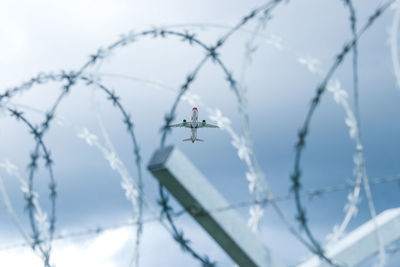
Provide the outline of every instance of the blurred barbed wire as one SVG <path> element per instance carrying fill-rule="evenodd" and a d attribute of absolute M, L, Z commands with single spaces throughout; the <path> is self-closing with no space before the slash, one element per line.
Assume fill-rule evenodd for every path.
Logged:
<path fill-rule="evenodd" d="M 98 225 L 81 230 L 63 233 L 55 234 L 54 240 L 64 239 L 84 236 L 101 234 L 105 231 L 128 226 L 138 226 L 137 222 L 133 220 L 129 220 L 129 221 L 117 224 L 107 225 Z M 227 206 L 221 207 L 212 210 L 204 211 L 200 211 L 197 206 L 196 209 L 190 210 L 183 209 L 172 214 L 172 216 L 177 218 L 183 216 L 181 215 L 190 214 L 196 216 L 203 216 L 207 213 L 215 213 L 222 212 L 227 210 L 244 208 L 252 206 L 256 204 L 269 204 L 273 200 L 269 198 L 264 198 L 261 202 L 253 200 L 234 203 Z M 356 185 L 353 180 L 348 180 L 347 183 L 308 190 L 301 192 L 301 197 L 313 202 L 314 198 L 321 198 L 327 195 L 353 189 Z M 369 183 L 373 186 L 376 186 L 389 183 L 397 182 L 400 188 L 400 174 L 396 174 L 396 175 L 372 179 Z M 0 251 L 12 249 L 29 245 L 25 242 L 21 242 L 14 244 L 6 245 L 0 248 Z M 289 193 L 290 194 L 275 197 L 274 201 L 279 202 L 294 200 L 294 195 Z M 143 220 L 143 224 L 153 223 L 160 220 L 160 216 L 154 216 L 153 216 Z"/>
<path fill-rule="evenodd" d="M 352 40 L 346 43 L 340 53 L 338 53 L 333 64 L 324 76 L 322 81 L 317 88 L 315 96 L 312 98 L 311 103 L 304 122 L 298 133 L 298 140 L 295 146 L 295 158 L 293 171 L 291 175 L 292 185 L 292 189 L 295 195 L 295 200 L 297 212 L 297 219 L 308 238 L 314 247 L 314 253 L 327 262 L 332 265 L 336 265 L 325 254 L 323 248 L 314 236 L 308 224 L 305 208 L 302 204 L 300 196 L 301 182 L 300 183 L 301 175 L 301 160 L 310 126 L 313 115 L 326 89 L 328 83 L 335 72 L 342 63 L 347 55 L 357 43 L 359 39 L 373 24 L 390 6 L 395 0 L 391 0 L 377 7 L 373 13 L 368 17 L 367 21 Z M 367 178 L 363 178 L 366 190 L 368 195 L 369 188 Z M 380 252 L 382 250 L 381 240 L 379 241 Z M 369 200 L 369 206 L 374 204 Z M 373 212 L 372 217 L 375 217 Z"/>

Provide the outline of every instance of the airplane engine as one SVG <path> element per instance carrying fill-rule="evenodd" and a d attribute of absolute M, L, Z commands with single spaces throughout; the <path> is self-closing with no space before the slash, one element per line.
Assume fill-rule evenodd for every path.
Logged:
<path fill-rule="evenodd" d="M 202 123 L 204 127 L 206 124 L 206 120 L 203 120 Z"/>
<path fill-rule="evenodd" d="M 186 125 L 187 122 L 184 118 L 183 123 L 183 125 Z"/>

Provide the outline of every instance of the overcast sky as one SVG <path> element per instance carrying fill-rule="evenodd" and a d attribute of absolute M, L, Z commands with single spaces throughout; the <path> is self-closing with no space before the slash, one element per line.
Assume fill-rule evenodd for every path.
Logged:
<path fill-rule="evenodd" d="M 284 3 L 274 10 L 267 25 L 253 41 L 256 49 L 243 77 L 242 70 L 246 45 L 257 25 L 257 19 L 237 32 L 220 51 L 221 58 L 232 72 L 247 88 L 248 110 L 255 153 L 275 197 L 289 194 L 297 133 L 304 120 L 311 100 L 319 83 L 345 42 L 350 39 L 349 13 L 341 1 L 302 0 Z M 100 48 L 115 42 L 123 34 L 161 27 L 175 26 L 178 31 L 189 30 L 209 46 L 263 1 L 186 1 L 70 0 L 6 1 L 0 1 L 0 92 L 29 80 L 40 72 L 76 71 Z M 85 127 L 105 144 L 99 120 L 103 123 L 113 145 L 133 178 L 137 179 L 131 143 L 120 115 L 103 94 L 93 87 L 79 83 L 74 87 L 57 112 L 55 121 L 45 138 L 55 162 L 54 169 L 57 182 L 57 233 L 67 233 L 126 223 L 131 217 L 131 205 L 125 198 L 120 176 L 112 169 L 100 150 L 77 136 Z M 157 210 L 158 189 L 156 181 L 146 169 L 147 164 L 160 142 L 160 127 L 176 96 L 176 91 L 206 53 L 200 48 L 170 37 L 165 39 L 143 38 L 125 48 L 116 50 L 99 65 L 87 71 L 101 76 L 101 81 L 116 92 L 132 117 L 143 160 L 145 195 Z M 399 174 L 400 153 L 400 90 L 396 85 L 389 40 L 394 11 L 389 9 L 362 37 L 359 44 L 359 73 L 361 128 L 368 178 L 373 179 Z M 312 122 L 302 163 L 303 190 L 307 190 L 342 184 L 355 179 L 353 174 L 355 146 L 345 122 L 346 112 L 335 101 L 332 93 L 326 92 Z M 167 144 L 173 144 L 186 154 L 230 203 L 253 200 L 246 179 L 247 165 L 240 159 L 227 130 L 200 129 L 197 136 L 206 141 L 202 143 L 181 142 L 190 135 L 190 130 L 177 128 L 168 136 Z M 56 266 L 128 266 L 134 246 L 135 229 L 130 227 L 112 229 L 101 234 L 55 241 L 52 257 Z M 199 96 L 193 103 L 199 107 L 199 119 L 211 120 L 207 111 L 219 109 L 231 122 L 232 130 L 240 136 L 242 132 L 236 97 L 229 87 L 221 70 L 209 60 L 200 72 L 189 92 Z M 200 266 L 189 254 L 183 252 L 160 222 L 145 223 L 140 254 L 140 266 Z M 35 144 L 25 126 L 0 109 L 0 162 L 9 161 L 16 165 L 24 179 L 28 174 L 26 167 Z M 303 200 L 311 228 L 322 245 L 335 225 L 342 222 L 349 189 Z M 288 265 L 295 265 L 311 254 L 287 229 L 271 207 L 266 206 L 260 236 L 265 244 Z M 11 101 L 35 123 L 39 123 L 61 91 L 62 83 L 49 83 L 20 94 Z M 176 220 L 201 256 L 206 254 L 220 266 L 233 266 L 233 262 L 195 221 L 186 214 Z M 399 183 L 393 182 L 371 186 L 377 213 L 399 206 Z M 29 222 L 19 181 L 1 169 L 0 175 L 20 221 L 28 230 Z M 41 260 L 28 248 L 0 250 L 0 266 L 41 266 Z M 23 242 L 4 205 L 0 205 L 0 248 Z M 333 77 L 349 95 L 348 100 L 353 110 L 352 68 L 350 55 Z M 44 211 L 50 212 L 47 172 L 41 166 L 34 185 Z M 365 193 L 362 191 L 358 215 L 350 221 L 347 233 L 371 219 Z M 367 0 L 354 0 L 359 26 L 363 25 L 379 1 Z M 183 101 L 178 105 L 176 123 L 190 118 L 193 104 Z M 297 226 L 294 200 L 278 202 L 292 223 Z M 237 209 L 246 222 L 249 218 L 248 207 Z M 388 266 L 395 266 L 396 258 L 388 255 Z M 145 218 L 153 218 L 154 214 L 146 207 Z"/>

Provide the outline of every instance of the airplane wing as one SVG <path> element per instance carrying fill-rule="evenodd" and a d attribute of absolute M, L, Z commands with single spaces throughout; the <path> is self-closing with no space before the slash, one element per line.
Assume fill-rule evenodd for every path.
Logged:
<path fill-rule="evenodd" d="M 192 127 L 190 125 L 190 123 L 184 122 L 182 123 L 181 123 L 169 125 L 169 127 L 184 127 L 188 128 Z"/>
<path fill-rule="evenodd" d="M 207 128 L 219 128 L 219 127 L 215 125 L 202 122 L 198 122 L 198 128 L 206 127 Z"/>

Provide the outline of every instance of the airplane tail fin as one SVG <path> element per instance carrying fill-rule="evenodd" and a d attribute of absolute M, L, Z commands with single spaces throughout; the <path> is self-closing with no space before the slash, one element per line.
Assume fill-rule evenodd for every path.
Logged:
<path fill-rule="evenodd" d="M 195 140 L 197 141 L 204 142 L 204 140 L 196 138 Z"/>
<path fill-rule="evenodd" d="M 187 139 L 185 139 L 181 140 L 185 142 L 186 141 L 191 141 L 193 139 L 189 138 Z"/>

